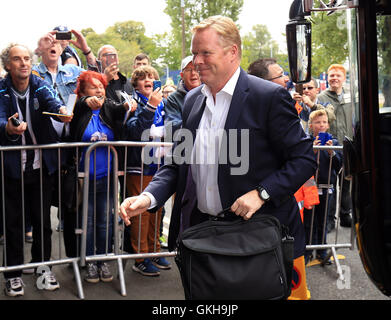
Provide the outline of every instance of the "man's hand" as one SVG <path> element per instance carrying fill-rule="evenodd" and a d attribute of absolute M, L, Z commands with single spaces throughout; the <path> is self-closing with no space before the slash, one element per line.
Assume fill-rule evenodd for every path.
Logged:
<path fill-rule="evenodd" d="M 55 37 L 56 31 L 51 31 L 39 39 L 38 43 L 38 47 L 35 51 L 35 53 L 39 56 L 41 56 L 42 52 L 43 52 L 52 46 L 55 41 L 57 41 Z"/>
<path fill-rule="evenodd" d="M 84 53 L 85 53 L 91 50 L 89 48 L 86 40 L 82 33 L 78 31 L 72 29 L 71 31 L 74 36 L 75 36 L 76 40 L 69 40 L 69 42 L 79 49 Z"/>
<path fill-rule="evenodd" d="M 149 207 L 151 205 L 151 201 L 149 197 L 145 195 L 138 195 L 140 196 L 136 196 L 127 198 L 121 203 L 120 208 L 120 215 L 124 222 L 126 226 L 130 225 L 131 223 L 129 219 L 130 218 L 139 214 L 146 211 Z"/>
<path fill-rule="evenodd" d="M 113 63 L 105 68 L 104 73 L 106 76 L 108 82 L 109 82 L 116 77 L 119 71 L 119 70 L 118 66 L 116 62 Z"/>
<path fill-rule="evenodd" d="M 58 117 L 60 118 L 62 122 L 67 123 L 71 122 L 73 117 L 73 113 L 71 116 L 63 117 Z M 67 115 L 67 110 L 66 106 L 63 106 L 59 109 L 59 113 L 65 115 Z"/>
<path fill-rule="evenodd" d="M 303 100 L 303 96 L 296 92 L 294 92 L 292 97 L 295 101 L 300 102 L 304 101 Z"/>
<path fill-rule="evenodd" d="M 309 107 L 312 108 L 314 107 L 315 103 L 311 101 L 310 97 L 306 95 L 300 95 L 299 93 L 295 92 L 294 91 L 292 98 L 296 101 L 300 103 L 301 102 L 302 102 Z"/>
<path fill-rule="evenodd" d="M 253 214 L 257 211 L 263 206 L 264 202 L 259 196 L 258 192 L 259 191 L 255 189 L 247 193 L 240 197 L 235 201 L 231 207 L 231 211 L 235 213 L 236 215 L 240 216 L 245 220 L 247 220 L 251 218 Z"/>
<path fill-rule="evenodd" d="M 15 113 L 14 115 L 8 118 L 8 121 L 6 125 L 6 130 L 8 135 L 22 135 L 27 128 L 27 123 L 22 121 L 19 126 L 14 126 L 11 120 L 12 117 L 17 118 L 18 118 L 18 113 Z"/>
<path fill-rule="evenodd" d="M 81 50 L 85 56 L 88 64 L 95 66 L 96 66 L 96 59 L 93 53 L 87 43 L 86 39 L 81 32 L 80 32 L 73 29 L 71 31 L 74 36 L 75 36 L 76 40 L 69 40 L 69 42 Z"/>
<path fill-rule="evenodd" d="M 303 95 L 302 97 L 302 101 L 304 102 L 304 105 L 305 103 L 308 107 L 313 108 L 315 104 L 314 101 L 313 103 L 309 96 Z"/>

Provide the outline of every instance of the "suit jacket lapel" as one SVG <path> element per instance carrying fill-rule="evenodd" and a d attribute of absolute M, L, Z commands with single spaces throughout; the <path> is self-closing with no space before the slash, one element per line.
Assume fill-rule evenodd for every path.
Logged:
<path fill-rule="evenodd" d="M 197 129 L 198 129 L 200 121 L 202 117 L 205 108 L 206 102 L 206 97 L 202 94 L 200 94 L 196 99 L 196 100 L 191 110 L 187 120 L 186 123 L 186 129 L 192 130 L 191 131 L 193 135 L 193 139 L 195 139 L 196 128 Z"/>
<path fill-rule="evenodd" d="M 225 130 L 237 128 L 237 123 L 241 113 L 243 109 L 243 106 L 246 102 L 247 97 L 249 89 L 248 88 L 248 81 L 246 72 L 242 68 L 236 85 L 230 106 L 227 117 L 225 125 Z"/>
<path fill-rule="evenodd" d="M 232 99 L 225 124 L 225 128 L 227 136 L 227 156 L 229 153 L 229 148 L 230 144 L 228 130 L 231 129 L 242 129 L 243 124 L 239 123 L 238 125 L 238 121 L 244 109 L 244 107 L 247 103 L 247 97 L 249 92 L 248 83 L 248 77 L 246 72 L 242 68 L 236 85 Z M 218 171 L 218 183 L 221 202 L 223 209 L 224 209 L 233 204 L 231 199 L 229 190 L 230 186 L 228 181 L 230 172 L 229 158 L 228 160 L 228 164 L 220 164 Z"/>

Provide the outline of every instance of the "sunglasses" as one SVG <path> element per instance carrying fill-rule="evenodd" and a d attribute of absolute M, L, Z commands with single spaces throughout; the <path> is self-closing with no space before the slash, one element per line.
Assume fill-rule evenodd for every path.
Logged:
<path fill-rule="evenodd" d="M 283 77 L 286 75 L 284 74 L 282 74 L 273 78 L 267 79 L 268 81 L 272 81 Z"/>
<path fill-rule="evenodd" d="M 311 90 L 315 88 L 311 86 L 310 86 L 306 87 L 303 87 L 303 90 Z"/>

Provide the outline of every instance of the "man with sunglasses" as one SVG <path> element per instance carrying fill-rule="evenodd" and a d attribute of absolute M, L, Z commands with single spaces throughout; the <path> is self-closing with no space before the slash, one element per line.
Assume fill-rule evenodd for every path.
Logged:
<path fill-rule="evenodd" d="M 310 82 L 303 84 L 303 94 L 301 95 L 297 92 L 293 92 L 293 99 L 297 101 L 301 105 L 303 109 L 299 116 L 301 120 L 304 130 L 308 135 L 308 126 L 309 114 L 313 111 L 325 108 L 327 112 L 327 110 L 334 111 L 334 107 L 329 103 L 323 103 L 318 100 L 318 96 L 320 89 L 317 82 L 313 77 Z M 335 120 L 335 116 L 334 112 L 328 112 L 329 122 L 331 123 Z"/>
<path fill-rule="evenodd" d="M 120 92 L 124 92 L 131 96 L 133 92 L 133 88 L 130 82 L 119 70 L 119 59 L 117 50 L 111 45 L 106 44 L 99 49 L 97 54 L 100 67 L 100 72 L 106 75 L 108 81 L 108 85 L 106 89 L 106 96 L 111 99 L 119 103 L 124 103 L 124 98 L 122 97 Z"/>

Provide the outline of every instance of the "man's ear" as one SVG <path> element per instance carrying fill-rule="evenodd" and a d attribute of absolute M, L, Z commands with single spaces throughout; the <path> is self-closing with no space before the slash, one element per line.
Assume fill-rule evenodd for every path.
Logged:
<path fill-rule="evenodd" d="M 238 46 L 236 44 L 232 44 L 229 50 L 233 58 L 236 59 L 238 58 L 239 52 Z"/>

